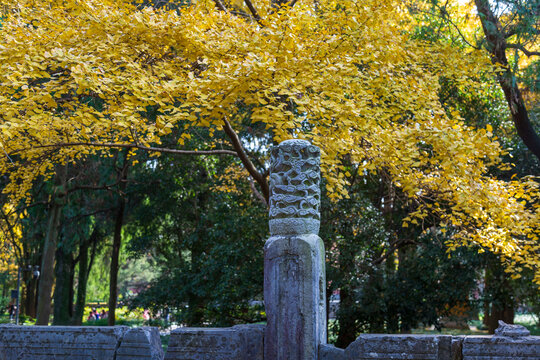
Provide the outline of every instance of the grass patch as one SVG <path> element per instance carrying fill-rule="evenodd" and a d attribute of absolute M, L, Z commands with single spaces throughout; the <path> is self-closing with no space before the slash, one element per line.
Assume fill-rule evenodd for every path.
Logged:
<path fill-rule="evenodd" d="M 473 330 L 455 329 L 451 329 L 443 328 L 439 331 L 435 329 L 427 328 L 421 328 L 419 329 L 413 329 L 411 334 L 422 334 L 445 335 L 487 335 L 487 330 Z"/>
<path fill-rule="evenodd" d="M 144 320 L 142 319 L 117 319 L 115 323 L 115 325 L 122 325 L 130 327 L 139 327 L 144 325 Z M 108 319 L 101 319 L 97 320 L 85 321 L 81 324 L 84 326 L 108 326 Z"/>
<path fill-rule="evenodd" d="M 530 331 L 531 335 L 540 336 L 540 323 L 539 319 L 535 316 L 531 314 L 519 314 L 515 316 L 514 322 L 517 324 L 525 326 L 529 331 Z"/>

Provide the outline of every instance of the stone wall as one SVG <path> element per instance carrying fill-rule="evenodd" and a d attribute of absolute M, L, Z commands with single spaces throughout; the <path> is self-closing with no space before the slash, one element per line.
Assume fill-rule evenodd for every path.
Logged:
<path fill-rule="evenodd" d="M 129 328 L 124 326 L 106 327 L 42 326 L 28 326 L 0 325 L 0 360 L 116 360 L 162 360 L 164 356 L 159 335 L 157 328 L 144 327 L 140 328 Z"/>
<path fill-rule="evenodd" d="M 168 349 L 166 355 L 165 360 L 263 360 L 263 351 L 264 325 L 239 325 L 229 328 L 179 328 L 171 332 Z"/>
<path fill-rule="evenodd" d="M 363 334 L 345 349 L 338 349 L 331 345 L 321 345 L 319 352 L 319 360 L 380 360 L 384 359 L 399 360 L 540 360 L 540 337 L 524 335 L 518 336 L 497 335 L 493 336 L 460 336 L 438 335 L 401 335 L 379 334 Z"/>
<path fill-rule="evenodd" d="M 0 360 L 163 360 L 164 356 L 161 346 L 158 330 L 154 328 L 100 327 L 58 327 L 1 325 L 0 330 Z M 346 349 L 340 349 L 330 345 L 320 344 L 318 360 L 540 360 L 540 336 L 519 335 L 504 333 L 493 336 L 406 335 L 376 334 L 362 334 Z M 165 360 L 264 360 L 264 325 L 239 325 L 229 328 L 180 328 L 172 331 Z"/>
<path fill-rule="evenodd" d="M 518 338 L 494 336 L 465 336 L 462 342 L 462 360 L 540 360 L 540 337 L 534 336 L 522 337 Z"/>

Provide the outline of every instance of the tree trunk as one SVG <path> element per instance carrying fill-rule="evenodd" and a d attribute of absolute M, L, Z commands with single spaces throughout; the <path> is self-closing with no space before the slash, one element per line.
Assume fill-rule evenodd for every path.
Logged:
<path fill-rule="evenodd" d="M 73 325 L 81 325 L 83 320 L 84 311 L 84 307 L 86 302 L 86 290 L 88 278 L 88 246 L 83 246 L 87 244 L 85 244 L 80 248 L 80 251 L 78 281 L 76 301 L 73 319 Z"/>
<path fill-rule="evenodd" d="M 492 62 L 502 66 L 505 70 L 498 74 L 498 81 L 503 91 L 510 110 L 515 127 L 519 136 L 530 151 L 540 160 L 540 138 L 536 133 L 532 125 L 520 91 L 517 85 L 516 77 L 511 70 L 506 55 L 507 44 L 506 37 L 502 26 L 490 7 L 489 0 L 475 0 L 476 7 L 481 21 L 483 30 L 487 44 L 487 49 L 491 55 Z"/>
<path fill-rule="evenodd" d="M 24 310 L 25 315 L 32 318 L 36 318 L 36 295 L 37 283 L 37 279 L 32 275 L 27 282 L 25 299 Z"/>
<path fill-rule="evenodd" d="M 89 276 L 96 253 L 97 247 L 97 243 L 101 237 L 99 228 L 96 225 L 87 243 L 82 244 L 80 251 L 79 268 L 79 273 L 77 293 L 75 308 L 73 318 L 73 325 L 81 325 L 83 320 L 84 310 L 86 303 L 86 290 Z M 90 259 L 88 256 L 90 246 L 92 247 L 90 255 Z"/>
<path fill-rule="evenodd" d="M 57 257 L 55 276 L 56 274 L 56 282 L 54 292 L 53 321 L 53 325 L 71 325 L 71 319 L 70 308 L 72 308 L 72 293 L 73 285 L 72 281 L 73 277 L 72 272 L 72 263 L 73 261 L 71 253 L 62 247 L 58 247 L 56 254 L 56 259 Z"/>
<path fill-rule="evenodd" d="M 95 245 L 99 236 L 98 226 L 95 226 L 88 240 L 81 243 L 79 251 L 79 263 L 78 280 L 76 302 L 72 321 L 73 325 L 81 325 L 83 320 L 84 310 L 86 299 L 86 292 L 89 273 L 91 264 L 89 264 L 88 253 L 90 245 Z"/>
<path fill-rule="evenodd" d="M 186 325 L 193 327 L 204 326 L 205 304 L 205 299 L 198 294 L 196 289 L 192 288 L 188 293 L 187 298 L 189 312 L 185 318 Z M 199 222 L 199 228 L 196 240 L 192 242 L 191 251 L 191 267 L 190 272 L 195 275 L 201 271 L 201 259 L 203 252 L 203 244 L 202 244 L 204 233 L 203 224 Z M 207 202 L 205 198 L 203 202 Z"/>
<path fill-rule="evenodd" d="M 514 324 L 514 313 L 515 301 L 513 296 L 514 290 L 506 272 L 500 263 L 496 259 L 492 262 L 488 263 L 485 278 L 485 294 L 486 310 L 484 322 L 487 325 L 489 334 L 494 334 L 495 330 L 498 326 L 498 321 L 501 320 L 509 324 Z"/>
<path fill-rule="evenodd" d="M 339 323 L 338 334 L 337 340 L 335 345 L 340 348 L 345 348 L 356 339 L 356 333 L 357 331 L 355 318 L 351 316 L 350 312 L 354 307 L 354 299 L 348 287 L 344 286 L 340 288 L 340 301 L 339 308 L 337 312 L 337 319 Z"/>
<path fill-rule="evenodd" d="M 399 305 L 395 303 L 395 300 L 391 298 L 386 298 L 386 304 L 387 308 L 386 331 L 389 333 L 397 333 L 399 330 Z M 397 270 L 395 263 L 395 256 L 393 253 L 386 258 L 385 267 L 385 273 L 386 281 L 394 277 Z"/>
<path fill-rule="evenodd" d="M 71 325 L 72 321 L 74 312 L 74 299 L 75 293 L 74 289 L 75 271 L 76 262 L 73 259 L 70 263 L 70 270 L 69 285 L 70 283 L 68 294 L 69 301 L 68 308 L 69 322 Z"/>
<path fill-rule="evenodd" d="M 121 235 L 125 206 L 125 200 L 121 199 L 116 217 L 113 244 L 110 274 L 109 308 L 108 323 L 109 326 L 115 326 L 115 312 L 117 304 L 117 299 L 118 295 L 117 288 L 118 278 L 119 258 L 121 243 Z"/>
<path fill-rule="evenodd" d="M 51 309 L 51 296 L 54 280 L 54 269 L 56 246 L 57 239 L 61 222 L 61 217 L 65 194 L 66 170 L 66 166 L 58 166 L 56 170 L 53 193 L 51 199 L 48 216 L 47 231 L 44 244 L 41 268 L 41 274 L 39 283 L 38 298 L 36 321 L 36 325 L 48 325 Z"/>
<path fill-rule="evenodd" d="M 497 321 L 501 320 L 508 324 L 514 324 L 514 318 L 515 312 L 513 308 L 510 304 L 505 304 L 500 307 L 493 304 L 491 308 L 491 311 L 487 321 L 488 330 L 489 334 L 494 334 L 499 325 Z"/>
<path fill-rule="evenodd" d="M 109 306 L 108 323 L 109 326 L 115 326 L 115 312 L 117 304 L 118 292 L 118 287 L 117 289 L 118 281 L 119 259 L 121 244 L 122 229 L 126 204 L 125 191 L 127 183 L 128 164 L 127 155 L 124 159 L 124 164 L 120 174 L 121 180 L 119 187 L 120 197 L 118 209 L 115 222 L 111 263 L 110 272 Z"/>
<path fill-rule="evenodd" d="M 197 236 L 192 242 L 190 250 L 191 250 L 191 267 L 190 272 L 193 274 L 198 274 L 201 270 L 201 260 L 205 247 L 204 240 L 206 236 L 206 226 L 204 216 L 207 207 L 209 196 L 211 195 L 207 188 L 199 193 L 194 201 L 193 207 L 197 229 Z M 185 319 L 186 325 L 189 326 L 203 326 L 204 320 L 205 299 L 198 295 L 196 289 L 192 289 L 188 292 L 187 299 L 189 312 Z M 206 181 L 208 178 L 208 174 L 204 168 L 199 168 L 199 176 L 202 182 Z"/>

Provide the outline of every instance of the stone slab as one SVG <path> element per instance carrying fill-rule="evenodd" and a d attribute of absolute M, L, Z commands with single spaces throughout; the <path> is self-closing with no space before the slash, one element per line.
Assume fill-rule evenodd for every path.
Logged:
<path fill-rule="evenodd" d="M 179 328 L 172 331 L 170 336 L 168 349 L 165 356 L 165 360 L 263 360 L 263 351 L 264 325 L 240 325 L 229 328 Z"/>
<path fill-rule="evenodd" d="M 463 349 L 462 347 L 463 360 L 540 360 L 540 337 L 534 336 L 513 337 L 501 336 L 466 336 L 463 341 Z"/>
<path fill-rule="evenodd" d="M 321 344 L 319 348 L 319 360 L 346 360 L 345 355 L 345 350 L 336 347 L 332 345 L 325 344 Z"/>
<path fill-rule="evenodd" d="M 370 360 L 381 359 L 404 360 L 451 360 L 452 336 L 442 335 L 399 335 L 377 334 L 363 334 L 347 347 L 345 354 L 347 360 Z"/>
<path fill-rule="evenodd" d="M 159 334 L 156 329 L 143 328 L 133 329 L 123 326 L 112 327 L 72 326 L 25 326 L 4 325 L 0 327 L 0 360 L 110 360 L 125 360 L 129 359 L 162 360 L 163 354 L 159 340 Z"/>
<path fill-rule="evenodd" d="M 164 354 L 158 329 L 154 327 L 141 327 L 137 328 L 129 328 L 122 338 L 117 351 L 115 360 L 130 360 L 134 359 L 149 360 L 164 360 Z"/>
<path fill-rule="evenodd" d="M 452 338 L 451 351 L 451 360 L 462 360 L 462 353 L 463 343 L 465 336 L 453 336 Z"/>

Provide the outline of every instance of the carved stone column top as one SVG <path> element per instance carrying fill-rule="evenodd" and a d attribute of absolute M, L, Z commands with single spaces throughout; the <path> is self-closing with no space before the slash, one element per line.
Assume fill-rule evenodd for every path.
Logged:
<path fill-rule="evenodd" d="M 495 331 L 495 336 L 519 337 L 528 336 L 530 335 L 530 331 L 525 327 L 521 325 L 507 324 L 501 320 L 498 321 L 499 326 Z"/>
<path fill-rule="evenodd" d="M 311 145 L 308 141 L 295 139 L 284 141 L 272 149 L 271 156 L 270 181 L 270 235 L 281 235 L 318 234 L 320 223 L 320 215 L 319 211 L 320 201 L 320 151 L 318 147 Z"/>

